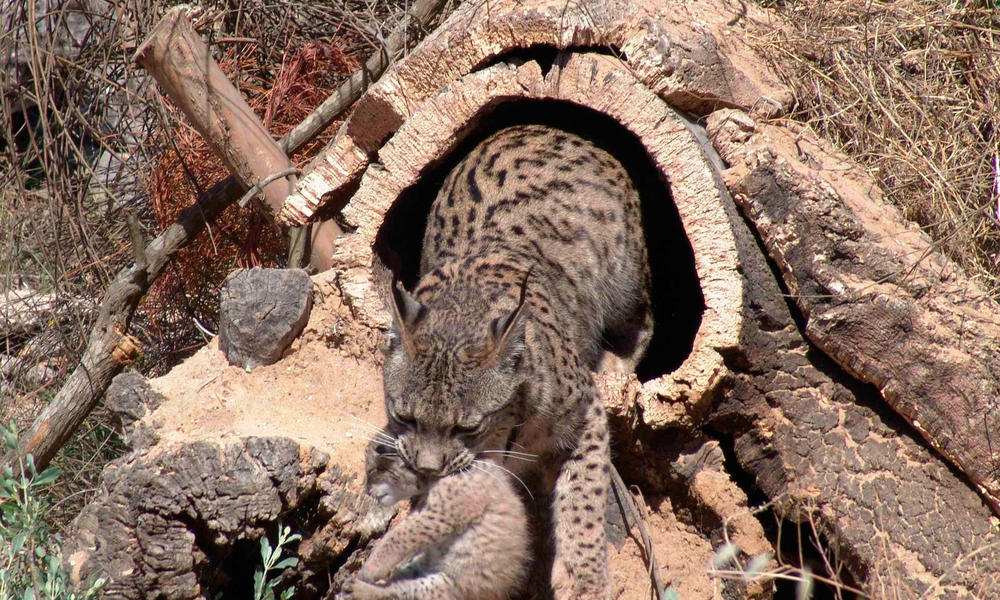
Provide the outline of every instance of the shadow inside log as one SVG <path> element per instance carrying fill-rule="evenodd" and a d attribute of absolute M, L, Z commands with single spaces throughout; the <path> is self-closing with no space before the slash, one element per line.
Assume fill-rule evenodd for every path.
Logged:
<path fill-rule="evenodd" d="M 620 160 L 627 169 L 639 192 L 642 206 L 644 228 L 652 275 L 654 322 L 654 333 L 644 357 L 636 368 L 637 377 L 644 382 L 675 370 L 689 355 L 702 320 L 705 304 L 694 262 L 694 255 L 669 191 L 669 186 L 662 178 L 637 138 L 611 118 L 585 107 L 561 101 L 533 101 L 517 100 L 486 107 L 461 133 L 462 140 L 445 159 L 427 166 L 418 183 L 404 191 L 387 213 L 377 236 L 374 249 L 375 254 L 410 290 L 417 283 L 423 235 L 431 205 L 447 174 L 474 146 L 499 129 L 518 124 L 540 124 L 552 126 L 587 138 Z"/>

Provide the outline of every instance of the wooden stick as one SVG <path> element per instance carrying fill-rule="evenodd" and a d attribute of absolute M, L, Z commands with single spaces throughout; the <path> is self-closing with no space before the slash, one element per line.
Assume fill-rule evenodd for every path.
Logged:
<path fill-rule="evenodd" d="M 648 570 L 656 600 L 666 600 L 666 591 L 660 576 L 660 570 L 651 539 L 645 526 L 644 516 L 637 507 L 635 501 L 615 466 L 611 464 L 612 487 L 624 515 L 627 528 L 630 521 L 638 530 L 643 547 Z"/>
<path fill-rule="evenodd" d="M 275 142 L 260 120 L 211 56 L 208 46 L 197 33 L 188 18 L 187 6 L 178 6 L 169 10 L 153 29 L 146 40 L 136 51 L 134 60 L 150 73 L 174 104 L 181 110 L 214 152 L 245 187 L 250 187 L 274 173 L 286 171 L 293 166 L 287 155 Z M 294 191 L 295 177 L 293 172 L 286 177 L 277 178 L 262 187 L 266 204 L 275 215 L 290 192 Z"/>
<path fill-rule="evenodd" d="M 133 264 L 122 269 L 109 287 L 101 303 L 98 317 L 81 360 L 49 405 L 40 413 L 30 428 L 22 434 L 18 442 L 18 449 L 5 455 L 0 462 L 14 468 L 20 463 L 16 459 L 33 453 L 38 469 L 43 469 L 102 397 L 111 380 L 124 366 L 112 359 L 112 352 L 122 337 L 114 331 L 117 324 L 128 326 L 141 299 L 178 250 L 188 244 L 219 214 L 240 198 L 245 188 L 236 177 L 230 176 L 201 195 L 195 204 L 184 211 L 175 222 L 149 243 L 143 251 L 147 264 L 142 270 Z M 333 93 L 331 97 L 304 119 L 277 144 L 283 151 L 291 155 L 351 105 L 359 70 Z M 434 0 L 435 8 L 441 8 L 442 0 Z"/>

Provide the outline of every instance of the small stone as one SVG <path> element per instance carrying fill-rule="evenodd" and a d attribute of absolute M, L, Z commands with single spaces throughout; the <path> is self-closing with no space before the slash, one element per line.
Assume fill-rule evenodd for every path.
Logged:
<path fill-rule="evenodd" d="M 147 379 L 135 371 L 126 371 L 116 376 L 112 381 L 105 395 L 104 404 L 112 416 L 115 428 L 129 447 L 136 449 L 150 446 L 155 443 L 157 438 L 152 428 L 142 423 L 143 418 L 163 401 L 163 396 L 152 390 Z"/>
<path fill-rule="evenodd" d="M 313 284 L 306 272 L 298 269 L 265 269 L 256 268 L 237 272 L 228 280 L 221 293 L 220 322 L 220 347 L 230 363 L 249 371 L 258 366 L 272 364 L 278 361 L 292 342 L 302 331 L 308 319 L 312 304 Z"/>

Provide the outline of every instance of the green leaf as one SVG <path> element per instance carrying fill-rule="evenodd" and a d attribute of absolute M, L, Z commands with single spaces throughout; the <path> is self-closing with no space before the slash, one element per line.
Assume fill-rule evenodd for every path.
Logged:
<path fill-rule="evenodd" d="M 270 542 L 266 536 L 262 536 L 260 541 L 261 551 L 261 557 L 264 564 L 266 565 L 269 561 L 271 550 Z"/>
<path fill-rule="evenodd" d="M 297 557 L 288 557 L 283 560 L 272 567 L 272 569 L 282 571 L 287 568 L 293 568 L 297 566 L 299 561 Z"/>
<path fill-rule="evenodd" d="M 7 464 L 3 465 L 3 474 L 5 480 L 13 480 L 13 471 L 11 466 Z"/>
<path fill-rule="evenodd" d="M 22 530 L 15 535 L 12 542 L 12 554 L 17 554 L 22 548 L 24 544 L 27 537 L 28 531 L 26 530 Z"/>
<path fill-rule="evenodd" d="M 294 592 L 294 588 L 291 587 L 286 589 L 281 593 L 280 598 L 282 600 L 290 600 L 293 596 Z"/>
<path fill-rule="evenodd" d="M 302 539 L 302 535 L 297 533 L 290 536 L 288 536 L 285 540 L 285 544 L 290 543 L 298 541 Z"/>
<path fill-rule="evenodd" d="M 9 524 L 16 519 L 16 517 L 20 514 L 20 510 L 18 506 L 12 502 L 0 503 L 0 514 L 5 522 Z"/>
<path fill-rule="evenodd" d="M 36 464 L 34 458 L 33 454 L 27 454 L 26 460 L 29 472 L 33 477 L 37 472 Z"/>
<path fill-rule="evenodd" d="M 666 590 L 665 589 L 664 600 L 680 600 L 680 596 L 678 592 L 671 588 Z"/>
<path fill-rule="evenodd" d="M 254 596 L 255 600 L 260 600 L 262 596 L 264 578 L 264 574 L 263 570 L 258 569 L 254 575 Z"/>
<path fill-rule="evenodd" d="M 102 577 L 95 580 L 87 590 L 84 597 L 89 598 L 94 597 L 99 589 L 103 587 L 107 581 L 107 579 Z"/>
<path fill-rule="evenodd" d="M 61 474 L 61 470 L 57 467 L 50 466 L 40 473 L 33 481 L 32 485 L 37 486 L 45 485 L 53 481 Z"/>
<path fill-rule="evenodd" d="M 14 450 L 17 445 L 17 437 L 15 428 L 13 422 L 11 422 L 9 427 L 0 427 L 0 432 L 8 449 Z"/>
<path fill-rule="evenodd" d="M 768 567 L 771 561 L 771 555 L 768 553 L 762 553 L 753 557 L 748 563 L 744 573 L 744 577 L 749 580 L 754 579 Z"/>
<path fill-rule="evenodd" d="M 796 600 L 807 600 L 812 597 L 813 587 L 814 581 L 812 571 L 807 565 L 802 570 L 802 576 L 799 580 L 796 587 Z"/>

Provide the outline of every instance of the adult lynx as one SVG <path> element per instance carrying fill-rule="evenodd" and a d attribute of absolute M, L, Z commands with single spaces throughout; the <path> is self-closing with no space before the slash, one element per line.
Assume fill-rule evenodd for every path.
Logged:
<path fill-rule="evenodd" d="M 384 371 L 386 406 L 398 451 L 409 468 L 424 477 L 440 477 L 466 469 L 473 459 L 505 456 L 482 453 L 499 432 L 508 432 L 507 445 L 539 456 L 538 466 L 555 468 L 552 501 L 555 560 L 570 579 L 573 599 L 603 600 L 607 594 L 604 518 L 609 468 L 607 422 L 590 374 L 604 348 L 633 359 L 643 352 L 652 330 L 649 275 L 638 194 L 624 167 L 612 156 L 581 137 L 541 125 L 506 127 L 478 145 L 451 171 L 432 205 L 424 238 L 419 282 L 411 294 L 398 285 L 393 288 L 394 319 Z"/>

